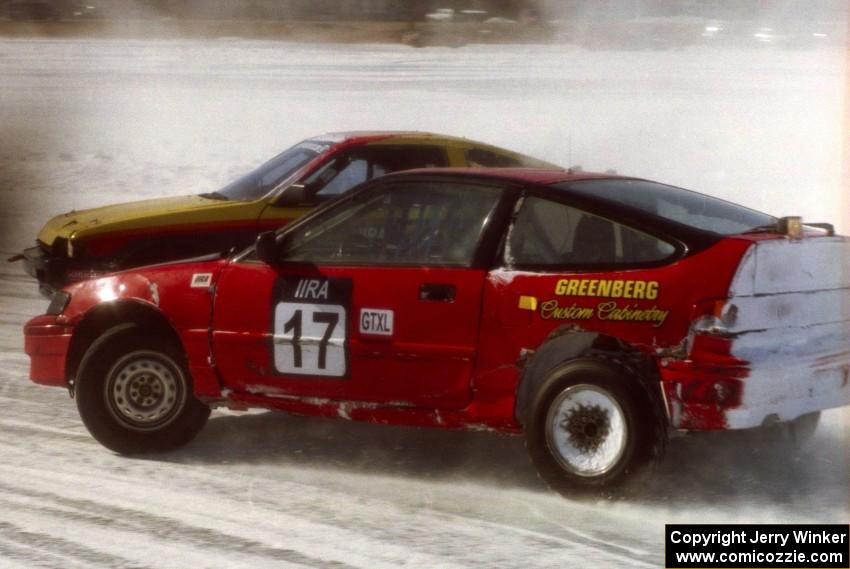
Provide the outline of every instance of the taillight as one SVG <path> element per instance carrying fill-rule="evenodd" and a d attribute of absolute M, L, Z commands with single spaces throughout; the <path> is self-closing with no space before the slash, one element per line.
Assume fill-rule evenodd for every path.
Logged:
<path fill-rule="evenodd" d="M 681 401 L 693 403 L 725 406 L 732 407 L 740 405 L 742 390 L 742 383 L 736 379 L 700 379 L 678 384 L 678 396 Z"/>
<path fill-rule="evenodd" d="M 686 352 L 690 354 L 698 337 L 725 337 L 736 323 L 738 316 L 738 307 L 727 299 L 706 299 L 695 304 L 692 313 L 692 321 L 686 343 Z"/>
<path fill-rule="evenodd" d="M 693 321 L 705 317 L 713 317 L 719 320 L 722 316 L 724 308 L 727 302 L 727 299 L 707 299 L 699 301 L 693 306 L 691 320 Z"/>

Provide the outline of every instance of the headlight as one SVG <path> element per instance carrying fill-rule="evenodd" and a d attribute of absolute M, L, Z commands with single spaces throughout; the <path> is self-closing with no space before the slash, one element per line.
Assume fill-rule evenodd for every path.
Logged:
<path fill-rule="evenodd" d="M 45 314 L 52 315 L 60 315 L 67 306 L 71 298 L 71 294 L 64 291 L 58 291 L 53 294 L 50 303 Z"/>

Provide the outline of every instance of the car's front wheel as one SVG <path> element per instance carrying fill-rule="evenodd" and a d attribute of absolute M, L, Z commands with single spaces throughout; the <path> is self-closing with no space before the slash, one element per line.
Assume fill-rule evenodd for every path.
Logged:
<path fill-rule="evenodd" d="M 191 383 L 181 352 L 167 341 L 143 334 L 140 330 L 134 328 L 118 334 L 104 342 L 95 343 L 85 357 L 76 384 L 76 401 L 83 422 L 94 438 L 109 449 L 126 454 L 167 451 L 184 445 L 194 438 L 204 425 L 210 414 L 209 408 L 194 397 Z"/>

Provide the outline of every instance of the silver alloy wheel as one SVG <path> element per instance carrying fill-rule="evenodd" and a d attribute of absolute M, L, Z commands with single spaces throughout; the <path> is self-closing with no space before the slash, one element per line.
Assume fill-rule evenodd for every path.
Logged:
<path fill-rule="evenodd" d="M 564 469 L 573 474 L 584 477 L 600 476 L 611 470 L 621 459 L 627 446 L 629 435 L 624 411 L 619 403 L 611 393 L 598 386 L 587 384 L 571 385 L 557 395 L 548 410 L 545 425 L 546 442 L 553 456 Z"/>
<path fill-rule="evenodd" d="M 161 353 L 150 351 L 136 351 L 128 354 L 117 361 L 109 371 L 105 387 L 105 395 L 107 406 L 114 417 L 127 428 L 144 431 L 156 430 L 171 422 L 183 407 L 186 400 L 185 378 L 180 368 L 172 359 Z"/>

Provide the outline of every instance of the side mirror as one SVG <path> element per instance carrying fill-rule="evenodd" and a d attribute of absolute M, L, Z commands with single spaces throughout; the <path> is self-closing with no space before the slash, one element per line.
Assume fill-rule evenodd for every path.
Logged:
<path fill-rule="evenodd" d="M 258 259 L 268 265 L 273 266 L 280 263 L 279 253 L 280 249 L 277 242 L 276 233 L 273 231 L 266 231 L 258 235 L 255 244 L 255 248 Z"/>
<path fill-rule="evenodd" d="M 304 184 L 293 184 L 286 188 L 277 200 L 274 205 L 278 206 L 289 207 L 309 206 L 309 195 L 311 188 Z"/>

